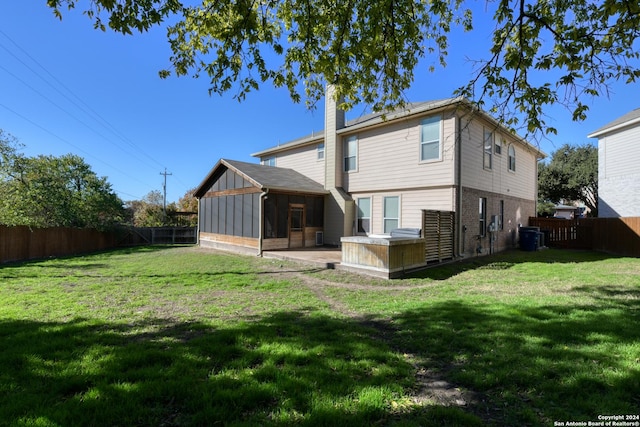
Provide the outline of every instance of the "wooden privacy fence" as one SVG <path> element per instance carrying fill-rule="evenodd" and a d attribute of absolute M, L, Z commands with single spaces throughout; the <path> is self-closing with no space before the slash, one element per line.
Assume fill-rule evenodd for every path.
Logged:
<path fill-rule="evenodd" d="M 18 226 L 12 227 L 0 226 L 0 262 L 6 262 L 62 256 L 99 251 L 116 247 L 117 243 L 116 233 L 110 232 L 102 232 L 94 229 L 60 228 L 30 228 L 26 226 Z"/>
<path fill-rule="evenodd" d="M 614 218 L 581 218 L 572 220 L 548 218 L 538 218 L 530 217 L 528 225 L 539 227 L 545 238 L 545 244 L 551 247 L 595 250 L 625 256 L 640 257 L 640 217 Z"/>
<path fill-rule="evenodd" d="M 54 228 L 30 228 L 26 226 L 9 227 L 0 225 L 0 263 L 72 255 L 100 251 L 125 246 L 156 244 L 191 244 L 196 243 L 197 231 L 196 227 L 179 227 L 121 228 L 111 231 L 100 231 L 93 229 L 85 229 L 58 227 Z"/>

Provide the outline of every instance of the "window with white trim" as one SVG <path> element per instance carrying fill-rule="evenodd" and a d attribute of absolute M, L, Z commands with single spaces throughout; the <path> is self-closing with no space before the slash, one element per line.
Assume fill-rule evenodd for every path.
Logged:
<path fill-rule="evenodd" d="M 420 161 L 433 161 L 441 159 L 440 134 L 441 134 L 440 129 L 440 116 L 436 116 L 423 119 L 421 122 L 420 139 Z"/>
<path fill-rule="evenodd" d="M 492 155 L 494 147 L 494 137 L 493 132 L 485 128 L 483 135 L 483 167 L 486 169 L 492 169 Z"/>
<path fill-rule="evenodd" d="M 479 235 L 483 237 L 486 235 L 486 230 L 487 210 L 487 199 L 485 198 L 479 198 Z"/>
<path fill-rule="evenodd" d="M 324 160 L 325 156 L 325 147 L 324 143 L 321 143 L 317 145 L 317 160 Z"/>
<path fill-rule="evenodd" d="M 511 144 L 508 149 L 508 169 L 511 171 L 515 172 L 516 170 L 516 155 L 515 148 L 513 144 Z"/>
<path fill-rule="evenodd" d="M 276 157 L 274 156 L 270 157 L 267 157 L 262 159 L 262 165 L 271 166 L 276 166 Z"/>
<path fill-rule="evenodd" d="M 355 171 L 357 168 L 357 159 L 358 141 L 356 136 L 350 136 L 345 140 L 343 145 L 344 155 L 344 172 Z"/>
<path fill-rule="evenodd" d="M 400 223 L 399 220 L 399 213 L 400 209 L 398 196 L 392 196 L 388 197 L 384 197 L 383 202 L 383 233 L 390 233 L 394 229 L 399 228 Z"/>
<path fill-rule="evenodd" d="M 497 155 L 501 155 L 502 153 L 502 146 L 505 145 L 505 141 L 504 138 L 496 138 L 495 140 L 494 153 Z"/>
<path fill-rule="evenodd" d="M 357 233 L 362 234 L 371 232 L 371 198 L 357 198 Z"/>

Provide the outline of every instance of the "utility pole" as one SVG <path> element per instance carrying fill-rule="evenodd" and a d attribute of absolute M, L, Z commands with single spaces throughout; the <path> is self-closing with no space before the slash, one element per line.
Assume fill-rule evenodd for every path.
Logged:
<path fill-rule="evenodd" d="M 165 171 L 159 174 L 164 176 L 163 191 L 163 222 L 166 221 L 166 185 L 167 177 L 168 175 L 172 175 L 172 173 L 167 173 L 167 170 L 165 166 Z"/>

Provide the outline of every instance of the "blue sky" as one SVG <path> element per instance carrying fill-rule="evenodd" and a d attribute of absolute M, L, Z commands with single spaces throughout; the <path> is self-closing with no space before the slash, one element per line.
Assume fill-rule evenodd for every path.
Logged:
<path fill-rule="evenodd" d="M 241 104 L 233 99 L 233 90 L 223 96 L 208 96 L 208 78 L 174 77 L 163 80 L 158 77 L 158 71 L 169 66 L 170 51 L 164 27 L 157 27 L 147 33 L 128 36 L 93 29 L 92 23 L 77 10 L 64 13 L 62 22 L 57 19 L 43 1 L 2 1 L 0 5 L 0 128 L 20 139 L 26 155 L 74 153 L 84 158 L 98 175 L 105 176 L 123 200 L 140 199 L 153 190 L 162 191 L 164 169 L 173 175 L 167 176 L 167 201 L 176 201 L 189 189 L 197 186 L 220 158 L 255 161 L 251 153 L 321 130 L 323 126 L 323 103 L 311 112 L 302 104 L 293 104 L 286 90 L 265 86 L 250 95 Z M 426 70 L 436 60 L 431 57 L 420 64 L 414 85 L 407 91 L 407 99 L 414 102 L 448 97 L 471 77 L 472 64 L 468 59 L 480 59 L 489 40 L 490 14 L 478 13 L 474 19 L 475 32 L 452 37 L 447 67 L 433 73 Z M 573 123 L 569 113 L 559 106 L 548 109 L 549 123 L 558 129 L 558 135 L 547 141 L 540 141 L 540 148 L 549 154 L 564 143 L 579 144 L 596 141 L 587 139 L 587 134 L 639 106 L 638 85 L 615 84 L 610 97 L 589 101 L 590 111 L 586 122 Z M 363 106 L 346 113 L 349 119 L 367 112 Z"/>

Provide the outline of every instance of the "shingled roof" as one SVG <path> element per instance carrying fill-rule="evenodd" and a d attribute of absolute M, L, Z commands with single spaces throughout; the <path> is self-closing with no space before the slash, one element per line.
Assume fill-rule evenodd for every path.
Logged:
<path fill-rule="evenodd" d="M 203 197 L 216 180 L 229 168 L 263 191 L 281 191 L 311 194 L 328 194 L 323 185 L 292 169 L 269 166 L 258 164 L 226 159 L 221 159 L 214 167 L 203 181 L 197 188 L 194 194 L 197 199 Z"/>
<path fill-rule="evenodd" d="M 640 122 L 640 107 L 616 119 L 588 135 L 589 138 L 595 138 L 606 133 Z"/>

